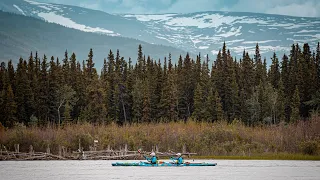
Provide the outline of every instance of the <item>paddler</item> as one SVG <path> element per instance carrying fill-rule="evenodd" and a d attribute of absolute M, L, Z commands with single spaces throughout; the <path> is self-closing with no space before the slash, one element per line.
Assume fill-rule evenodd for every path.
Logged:
<path fill-rule="evenodd" d="M 184 161 L 181 153 L 177 153 L 176 156 L 178 157 L 171 157 L 172 160 L 176 160 L 176 164 L 180 164 L 179 165 L 184 163 Z"/>
<path fill-rule="evenodd" d="M 153 151 L 150 155 L 151 157 L 150 158 L 146 156 L 143 157 L 152 164 L 157 164 L 158 158 L 157 158 L 155 153 Z"/>

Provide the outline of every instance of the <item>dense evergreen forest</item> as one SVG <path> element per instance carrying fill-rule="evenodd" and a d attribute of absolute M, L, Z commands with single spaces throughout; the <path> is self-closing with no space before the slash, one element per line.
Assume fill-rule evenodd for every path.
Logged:
<path fill-rule="evenodd" d="M 273 55 L 271 66 L 267 67 L 266 59 L 262 59 L 259 50 L 259 44 L 256 45 L 256 52 L 252 58 L 245 50 L 241 59 L 233 58 L 225 43 L 214 61 L 199 55 L 194 60 L 187 54 L 178 59 L 177 64 L 173 64 L 170 54 L 162 60 L 155 60 L 144 55 L 141 46 L 138 47 L 138 56 L 137 63 L 133 64 L 130 58 L 126 60 L 119 51 L 115 52 L 110 51 L 99 74 L 95 67 L 93 50 L 91 48 L 88 54 L 88 59 L 81 62 L 77 61 L 75 52 L 70 55 L 66 50 L 63 60 L 53 57 L 38 57 L 37 53 L 31 53 L 28 60 L 20 59 L 15 69 L 11 59 L 8 63 L 2 62 L 0 69 L 0 116 L 1 124 L 6 127 L 12 127 L 17 123 L 23 123 L 28 126 L 45 126 L 49 124 L 61 125 L 82 122 L 87 122 L 95 124 L 107 124 L 114 122 L 121 125 L 125 123 L 160 122 L 168 122 L 192 118 L 197 121 L 207 122 L 224 121 L 230 123 L 236 119 L 241 121 L 248 126 L 254 126 L 264 124 L 276 124 L 281 122 L 294 123 L 300 119 L 307 120 L 311 112 L 317 110 L 320 106 L 320 45 L 314 52 L 307 43 L 301 47 L 297 44 L 293 44 L 289 55 Z"/>

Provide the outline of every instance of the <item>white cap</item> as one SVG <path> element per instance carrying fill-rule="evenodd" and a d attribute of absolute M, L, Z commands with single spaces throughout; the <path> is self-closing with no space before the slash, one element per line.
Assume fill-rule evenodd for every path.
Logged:
<path fill-rule="evenodd" d="M 154 156 L 155 156 L 155 153 L 153 152 L 149 155 Z"/>
<path fill-rule="evenodd" d="M 175 155 L 180 156 L 181 156 L 181 153 L 178 153 Z"/>

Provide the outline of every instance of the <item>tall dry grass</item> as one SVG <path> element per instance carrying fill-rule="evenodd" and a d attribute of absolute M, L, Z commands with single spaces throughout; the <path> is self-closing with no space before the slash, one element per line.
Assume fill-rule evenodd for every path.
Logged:
<path fill-rule="evenodd" d="M 126 144 L 130 150 L 136 150 L 140 148 L 149 151 L 157 144 L 160 151 L 172 150 L 173 151 L 180 152 L 185 144 L 188 152 L 195 152 L 199 155 L 214 156 L 218 155 L 223 156 L 250 156 L 267 154 L 284 153 L 320 155 L 320 117 L 312 117 L 310 120 L 288 125 L 281 123 L 278 125 L 255 127 L 248 127 L 237 121 L 230 124 L 223 122 L 208 123 L 189 120 L 187 123 L 181 122 L 146 124 L 133 124 L 120 127 L 115 124 L 104 126 L 96 126 L 87 123 L 70 125 L 59 128 L 46 127 L 46 128 L 18 126 L 14 128 L 0 131 L 0 144 L 4 145 L 9 149 L 14 150 L 14 144 L 20 144 L 20 151 L 28 152 L 29 147 L 31 144 L 36 151 L 45 151 L 49 144 L 52 152 L 57 153 L 59 145 L 67 147 L 69 151 L 78 149 L 79 138 L 82 145 L 87 151 L 95 139 L 99 140 L 99 145 L 98 149 L 106 149 L 109 145 L 114 149 L 118 149 Z"/>

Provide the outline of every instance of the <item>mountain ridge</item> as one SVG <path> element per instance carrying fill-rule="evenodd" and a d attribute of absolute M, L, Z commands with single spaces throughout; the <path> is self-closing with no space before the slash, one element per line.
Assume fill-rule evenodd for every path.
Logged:
<path fill-rule="evenodd" d="M 235 14 L 252 15 L 264 15 L 273 16 L 284 17 L 301 18 L 309 18 L 320 19 L 320 17 L 316 17 L 300 16 L 286 15 L 267 13 L 254 12 L 238 11 L 218 11 L 214 10 L 210 11 L 211 10 L 203 11 L 197 11 L 186 13 L 166 12 L 168 13 L 147 13 L 143 14 L 137 13 L 111 13 L 101 10 L 96 10 L 94 11 L 99 11 L 110 14 L 115 15 L 164 15 L 169 14 L 184 15 L 188 15 L 206 13 L 211 13 L 232 14 L 232 13 Z M 76 6 L 79 7 L 81 6 Z M 90 9 L 89 7 L 88 9 Z M 92 10 L 94 10 L 93 8 Z"/>
<path fill-rule="evenodd" d="M 4 0 L 0 5 L 0 9 L 7 11 L 13 11 L 40 19 L 80 30 L 107 34 L 105 35 L 133 38 L 152 44 L 159 44 L 177 48 L 195 54 L 200 53 L 204 55 L 209 54 L 212 58 L 216 56 L 223 43 L 225 42 L 233 55 L 241 57 L 244 49 L 252 55 L 254 53 L 256 43 L 259 43 L 262 55 L 269 60 L 274 51 L 281 56 L 284 53 L 288 54 L 293 43 L 308 43 L 314 49 L 317 43 L 320 39 L 320 18 L 312 17 L 300 17 L 247 12 L 206 11 L 198 12 L 184 13 L 134 14 L 123 14 L 108 13 L 98 10 L 92 10 L 81 7 L 51 3 L 41 3 L 29 0 Z M 12 5 L 15 4 L 22 12 Z"/>
<path fill-rule="evenodd" d="M 186 54 L 187 52 L 171 47 L 160 45 L 153 45 L 145 42 L 124 37 L 100 35 L 102 34 L 84 32 L 74 29 L 68 28 L 52 23 L 48 23 L 36 18 L 0 11 L 0 22 L 3 26 L 0 26 L 0 39 L 2 39 L 0 46 L 0 60 L 5 62 L 11 59 L 16 63 L 20 57 L 27 59 L 31 51 L 35 53 L 37 51 L 41 58 L 45 53 L 49 57 L 53 56 L 62 59 L 66 50 L 70 53 L 74 52 L 77 56 L 77 60 L 86 60 L 90 49 L 93 48 L 95 62 L 96 62 L 98 69 L 102 67 L 103 59 L 107 57 L 109 50 L 112 50 L 115 54 L 118 48 L 121 54 L 127 61 L 130 56 L 133 62 L 135 62 L 137 57 L 139 43 L 141 44 L 145 55 L 149 55 L 156 60 L 159 58 L 163 59 L 166 56 L 171 52 L 172 53 L 172 57 L 177 58 L 182 54 Z M 19 27 L 29 27 L 22 31 Z M 19 26 L 15 26 L 18 22 Z"/>

